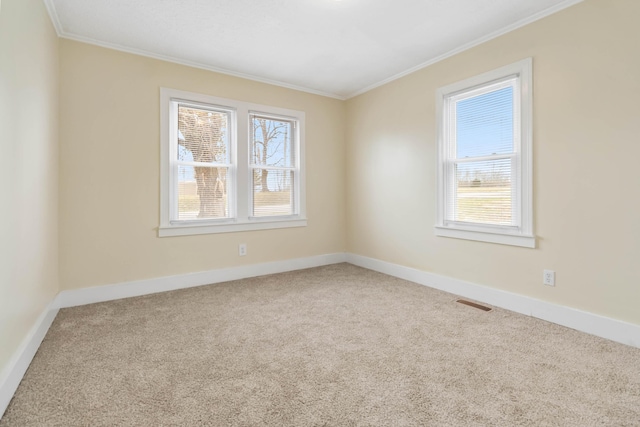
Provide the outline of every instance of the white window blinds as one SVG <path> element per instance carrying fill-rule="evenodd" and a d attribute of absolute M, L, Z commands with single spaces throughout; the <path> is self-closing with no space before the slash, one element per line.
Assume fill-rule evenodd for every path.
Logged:
<path fill-rule="evenodd" d="M 436 108 L 438 120 L 437 183 L 437 212 L 435 232 L 438 236 L 535 248 L 536 242 L 533 230 L 532 175 L 532 89 L 533 62 L 530 57 L 519 61 L 439 88 L 436 93 Z"/>
<path fill-rule="evenodd" d="M 296 121 L 257 113 L 251 113 L 250 118 L 250 170 L 252 182 L 252 217 L 287 216 L 296 214 L 295 186 L 298 181 L 298 164 L 296 138 Z"/>
<path fill-rule="evenodd" d="M 229 137 L 230 111 L 210 109 L 176 102 L 178 123 L 175 136 L 176 140 L 173 165 L 173 173 L 178 177 L 174 181 L 178 187 L 174 190 L 177 194 L 177 204 L 174 209 L 173 219 L 181 221 L 190 220 L 207 220 L 229 217 L 229 210 L 230 158 L 230 142 Z"/>
<path fill-rule="evenodd" d="M 160 226 L 157 234 L 162 237 L 300 227 L 307 226 L 306 210 L 304 146 L 305 112 L 166 88 L 160 88 L 160 160 Z"/>
<path fill-rule="evenodd" d="M 518 227 L 518 194 L 517 190 L 519 175 L 517 156 L 519 144 L 519 122 L 518 77 L 512 77 L 502 81 L 448 96 L 445 100 L 448 140 L 445 159 L 446 188 L 445 223 L 453 222 L 483 224 L 511 227 Z"/>

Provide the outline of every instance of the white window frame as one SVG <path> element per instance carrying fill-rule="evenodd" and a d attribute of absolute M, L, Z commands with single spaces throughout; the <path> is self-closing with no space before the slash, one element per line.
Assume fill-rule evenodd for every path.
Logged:
<path fill-rule="evenodd" d="M 250 119 L 255 116 L 271 120 L 280 120 L 291 123 L 293 128 L 293 140 L 295 145 L 293 151 L 295 154 L 295 164 L 292 166 L 277 166 L 259 165 L 254 163 L 253 158 L 250 152 L 249 169 L 249 173 L 253 178 L 253 173 L 256 169 L 258 170 L 265 169 L 285 171 L 292 171 L 294 174 L 294 181 L 292 184 L 294 188 L 292 196 L 292 207 L 294 212 L 299 212 L 299 208 L 300 202 L 298 198 L 299 191 L 297 188 L 298 184 L 298 180 L 296 176 L 299 172 L 298 161 L 298 146 L 294 142 L 298 139 L 297 135 L 298 131 L 298 121 L 295 117 L 291 117 L 282 115 L 277 115 L 260 111 L 249 111 L 249 117 Z M 254 204 L 255 192 L 250 190 L 250 211 Z M 252 216 L 253 214 L 249 213 L 251 218 L 263 218 L 265 217 Z M 251 150 L 251 138 L 250 136 L 249 150 Z"/>
<path fill-rule="evenodd" d="M 164 237 L 298 227 L 307 226 L 304 155 L 305 151 L 304 142 L 305 112 L 205 95 L 168 88 L 160 88 L 160 121 L 161 125 L 160 152 L 160 225 L 158 229 L 158 237 Z M 177 220 L 175 213 L 177 206 L 177 185 L 174 172 L 177 160 L 173 154 L 177 149 L 177 102 L 194 106 L 229 111 L 231 119 L 229 125 L 230 151 L 230 165 L 228 174 L 232 180 L 228 190 L 228 201 L 229 217 L 220 219 L 194 220 Z M 263 217 L 252 217 L 251 200 L 253 192 L 251 175 L 249 137 L 250 128 L 249 117 L 250 113 L 256 113 L 268 116 L 279 117 L 295 122 L 295 132 L 293 136 L 297 151 L 295 170 L 294 197 L 295 202 L 294 215 Z"/>
<path fill-rule="evenodd" d="M 532 59 L 528 58 L 512 64 L 439 88 L 436 93 L 437 135 L 437 209 L 435 233 L 438 236 L 534 248 L 536 244 L 533 227 L 532 174 Z M 520 117 L 520 122 L 514 121 L 515 145 L 514 153 L 510 156 L 517 172 L 513 183 L 514 191 L 513 213 L 516 220 L 516 226 L 503 226 L 486 224 L 450 221 L 446 221 L 447 198 L 452 196 L 451 188 L 454 170 L 451 166 L 452 154 L 455 142 L 450 130 L 449 103 L 460 97 L 482 94 L 486 87 L 514 78 L 518 77 L 514 86 L 514 110 Z"/>

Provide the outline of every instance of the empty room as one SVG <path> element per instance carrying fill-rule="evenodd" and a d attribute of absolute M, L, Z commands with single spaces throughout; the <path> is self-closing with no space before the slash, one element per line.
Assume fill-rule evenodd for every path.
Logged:
<path fill-rule="evenodd" d="M 634 0 L 264 0 L 0 0 L 0 426 L 640 426 L 640 1 Z"/>

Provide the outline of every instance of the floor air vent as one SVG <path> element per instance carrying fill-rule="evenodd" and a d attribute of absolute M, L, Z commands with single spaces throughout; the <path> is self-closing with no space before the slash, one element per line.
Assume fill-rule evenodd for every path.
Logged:
<path fill-rule="evenodd" d="M 493 310 L 489 307 L 488 307 L 469 301 L 461 299 L 457 300 L 456 301 L 456 302 L 473 307 L 487 312 Z"/>

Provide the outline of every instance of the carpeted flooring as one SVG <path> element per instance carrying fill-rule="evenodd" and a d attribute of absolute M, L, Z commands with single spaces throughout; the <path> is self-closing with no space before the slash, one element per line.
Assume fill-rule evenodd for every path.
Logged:
<path fill-rule="evenodd" d="M 252 426 L 640 426 L 640 350 L 500 309 L 487 312 L 456 303 L 455 296 L 346 264 L 341 264 L 67 309 L 60 311 L 2 420 L 0 426 L 150 426 L 177 425 Z"/>

